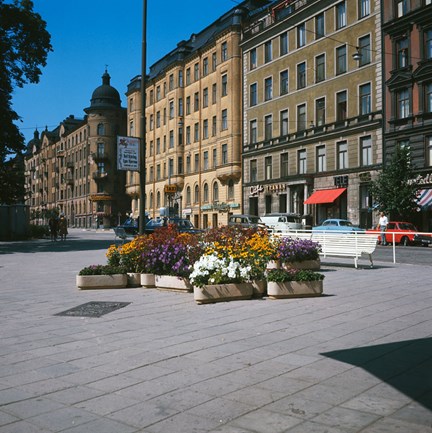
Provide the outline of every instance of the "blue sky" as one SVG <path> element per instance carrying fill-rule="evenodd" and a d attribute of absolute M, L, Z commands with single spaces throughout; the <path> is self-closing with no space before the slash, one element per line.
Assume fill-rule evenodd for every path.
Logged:
<path fill-rule="evenodd" d="M 125 94 L 129 81 L 141 72 L 142 10 L 142 0 L 75 0 L 71 3 L 57 0 L 34 0 L 34 9 L 47 23 L 47 30 L 51 34 L 53 48 L 38 84 L 27 84 L 21 89 L 16 89 L 13 95 L 13 107 L 23 120 L 17 124 L 28 142 L 32 137 L 36 126 L 40 132 L 47 126 L 50 131 L 70 114 L 80 117 L 85 115 L 83 109 L 89 106 L 93 90 L 102 83 L 101 78 L 107 64 L 111 78 L 111 85 L 118 90 L 122 99 L 122 105 L 126 106 Z M 232 0 L 187 0 L 183 1 L 167 0 L 147 0 L 148 13 L 147 28 L 147 68 L 176 47 L 178 42 L 201 30 L 240 2 Z"/>

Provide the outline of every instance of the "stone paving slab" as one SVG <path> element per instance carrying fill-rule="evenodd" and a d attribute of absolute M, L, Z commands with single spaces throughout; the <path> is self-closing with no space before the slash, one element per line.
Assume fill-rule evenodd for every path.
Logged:
<path fill-rule="evenodd" d="M 105 251 L 114 240 L 114 234 L 70 229 L 70 238 L 60 246 L 47 240 L 26 242 L 0 243 L 0 433 L 100 432 L 227 433 L 432 433 L 432 292 L 428 266 L 376 262 L 374 270 L 363 266 L 356 270 L 349 259 L 324 259 L 322 269 L 325 276 L 323 297 L 285 300 L 260 299 L 197 306 L 191 294 L 142 289 L 80 291 L 75 288 L 75 276 L 81 267 L 105 262 Z M 113 302 L 131 302 L 128 306 L 100 317 L 62 317 L 55 314 L 85 303 L 94 301 Z"/>

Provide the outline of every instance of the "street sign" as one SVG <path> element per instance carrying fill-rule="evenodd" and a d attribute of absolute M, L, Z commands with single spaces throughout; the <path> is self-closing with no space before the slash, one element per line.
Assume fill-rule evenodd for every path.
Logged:
<path fill-rule="evenodd" d="M 177 186 L 175 185 L 165 185 L 164 190 L 165 193 L 171 194 L 175 194 L 177 191 Z"/>

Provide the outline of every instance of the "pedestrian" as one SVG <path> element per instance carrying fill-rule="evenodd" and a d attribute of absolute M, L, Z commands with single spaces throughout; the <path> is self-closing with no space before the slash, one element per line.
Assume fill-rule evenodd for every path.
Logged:
<path fill-rule="evenodd" d="M 57 241 L 58 231 L 58 220 L 56 216 L 54 215 L 52 216 L 51 216 L 48 222 L 50 231 L 51 241 Z"/>
<path fill-rule="evenodd" d="M 62 241 L 65 241 L 68 233 L 67 226 L 67 221 L 65 217 L 64 213 L 61 213 L 58 225 L 59 230 L 59 234 Z"/>
<path fill-rule="evenodd" d="M 387 229 L 388 221 L 388 219 L 384 212 L 380 212 L 380 216 L 378 225 L 381 232 L 381 244 L 383 245 L 387 245 L 385 233 Z"/>

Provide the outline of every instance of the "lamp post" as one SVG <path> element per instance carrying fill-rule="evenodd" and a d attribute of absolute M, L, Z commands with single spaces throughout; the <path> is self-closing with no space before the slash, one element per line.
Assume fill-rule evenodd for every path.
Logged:
<path fill-rule="evenodd" d="M 142 50 L 141 77 L 141 120 L 140 127 L 141 135 L 140 158 L 140 169 L 139 173 L 140 181 L 139 208 L 139 234 L 143 234 L 145 226 L 145 200 L 146 166 L 145 157 L 146 159 L 146 122 L 145 118 L 146 100 L 146 38 L 147 16 L 147 0 L 143 0 L 143 7 Z"/>

